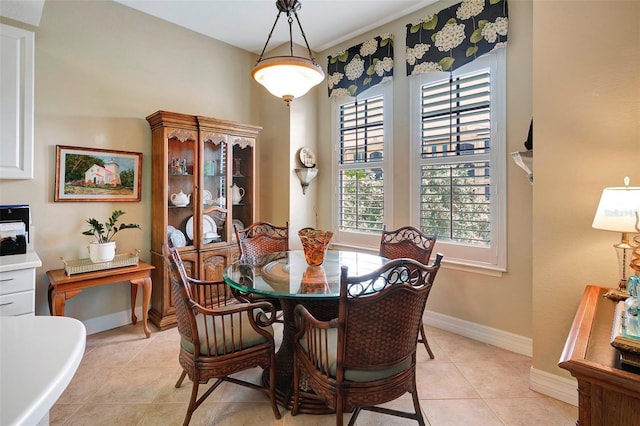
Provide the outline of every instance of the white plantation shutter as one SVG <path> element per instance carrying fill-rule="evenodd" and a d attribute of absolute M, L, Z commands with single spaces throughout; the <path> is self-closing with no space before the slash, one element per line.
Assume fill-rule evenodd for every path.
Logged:
<path fill-rule="evenodd" d="M 339 229 L 343 231 L 377 232 L 382 230 L 384 218 L 384 108 L 383 96 L 380 95 L 343 104 L 339 108 L 338 175 L 338 217 Z"/>
<path fill-rule="evenodd" d="M 422 130 L 421 157 L 424 161 L 421 165 L 420 224 L 424 232 L 436 234 L 439 238 L 467 244 L 488 245 L 491 239 L 490 169 L 490 77 L 488 68 L 421 87 Z"/>
<path fill-rule="evenodd" d="M 413 142 L 416 158 L 414 178 L 415 189 L 413 221 L 426 233 L 437 235 L 439 248 L 449 260 L 503 270 L 506 265 L 506 225 L 505 170 L 506 134 L 505 56 L 502 50 L 485 56 L 451 73 L 428 73 L 415 76 L 412 82 L 414 131 Z"/>

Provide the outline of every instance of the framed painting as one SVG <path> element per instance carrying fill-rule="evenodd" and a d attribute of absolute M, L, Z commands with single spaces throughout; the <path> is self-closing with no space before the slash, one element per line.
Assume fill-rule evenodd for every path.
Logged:
<path fill-rule="evenodd" d="M 79 202 L 106 201 L 114 201 L 133 202 L 141 200 L 141 181 L 142 153 L 56 145 L 56 168 L 54 201 L 64 202 L 68 201 Z"/>

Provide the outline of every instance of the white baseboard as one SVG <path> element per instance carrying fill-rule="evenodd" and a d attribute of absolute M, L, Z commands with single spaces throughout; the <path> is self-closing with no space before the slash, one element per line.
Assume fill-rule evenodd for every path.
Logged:
<path fill-rule="evenodd" d="M 501 330 L 460 319 L 446 315 L 426 310 L 423 316 L 425 324 L 486 343 L 517 353 L 528 356 L 532 356 L 532 339 Z"/>
<path fill-rule="evenodd" d="M 425 324 L 492 345 L 517 353 L 528 356 L 532 356 L 532 339 L 501 330 L 426 310 L 423 317 Z M 575 406 L 578 406 L 577 380 L 565 378 L 532 368 L 530 372 L 530 389 Z"/>
<path fill-rule="evenodd" d="M 530 389 L 575 406 L 578 406 L 578 401 L 577 380 L 565 378 L 536 369 L 532 367 L 530 373 Z"/>
<path fill-rule="evenodd" d="M 88 319 L 82 321 L 86 329 L 87 335 L 93 334 L 119 327 L 126 325 L 131 324 L 131 310 L 125 310 L 98 317 Z M 142 322 L 142 310 L 141 306 L 137 306 L 135 310 L 136 317 L 138 318 L 138 322 Z"/>

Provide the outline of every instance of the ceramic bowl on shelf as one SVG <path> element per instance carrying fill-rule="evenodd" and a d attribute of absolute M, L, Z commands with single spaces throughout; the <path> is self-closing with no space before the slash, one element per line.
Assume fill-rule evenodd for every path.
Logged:
<path fill-rule="evenodd" d="M 203 204 L 208 205 L 212 204 L 213 202 L 213 198 L 212 193 L 208 190 L 203 190 L 202 201 L 203 199 Z"/>

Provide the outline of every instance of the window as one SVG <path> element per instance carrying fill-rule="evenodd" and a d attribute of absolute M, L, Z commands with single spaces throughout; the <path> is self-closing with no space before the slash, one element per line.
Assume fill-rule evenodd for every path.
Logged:
<path fill-rule="evenodd" d="M 437 235 L 439 248 L 450 262 L 503 270 L 506 266 L 506 187 L 505 183 L 506 121 L 505 103 L 506 61 L 504 48 L 475 60 L 451 73 L 426 73 L 413 77 L 412 84 L 412 137 L 412 146 L 416 161 L 413 175 L 413 220 L 424 232 Z"/>
<path fill-rule="evenodd" d="M 357 98 L 334 98 L 333 105 L 335 148 L 335 161 L 334 174 L 336 192 L 335 196 L 336 228 L 335 242 L 354 245 L 373 246 L 378 245 L 385 218 L 391 204 L 389 192 L 385 190 L 390 180 L 385 172 L 389 163 L 388 150 L 391 117 L 389 104 L 391 85 L 387 83 L 376 86 L 364 92 Z"/>

